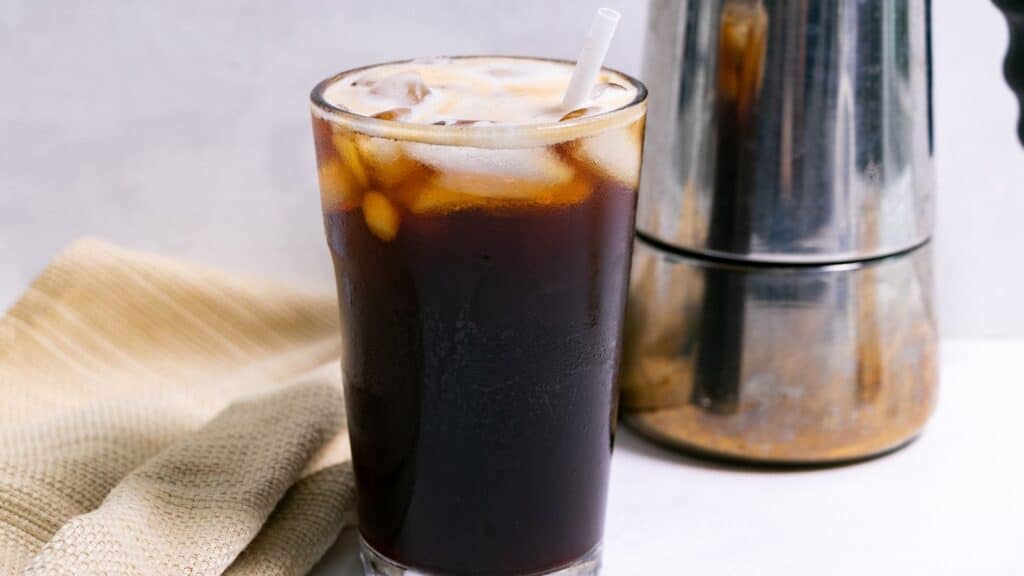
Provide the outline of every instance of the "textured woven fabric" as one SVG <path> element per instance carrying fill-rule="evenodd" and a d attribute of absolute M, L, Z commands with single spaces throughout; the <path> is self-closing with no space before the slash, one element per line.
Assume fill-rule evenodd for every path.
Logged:
<path fill-rule="evenodd" d="M 339 347 L 336 309 L 332 296 L 305 293 L 116 248 L 96 241 L 82 241 L 57 258 L 0 321 L 0 575 L 296 575 L 306 573 L 334 541 L 355 501 L 337 362 Z"/>

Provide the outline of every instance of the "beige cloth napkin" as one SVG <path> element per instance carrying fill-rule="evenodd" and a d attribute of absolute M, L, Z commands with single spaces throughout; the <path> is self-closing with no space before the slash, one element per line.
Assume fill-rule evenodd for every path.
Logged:
<path fill-rule="evenodd" d="M 0 321 L 0 575 L 232 575 L 296 575 L 306 573 L 336 538 L 354 501 L 354 484 L 348 458 L 337 356 L 340 348 L 334 299 L 328 295 L 313 295 L 128 251 L 95 241 L 82 241 L 57 258 Z"/>

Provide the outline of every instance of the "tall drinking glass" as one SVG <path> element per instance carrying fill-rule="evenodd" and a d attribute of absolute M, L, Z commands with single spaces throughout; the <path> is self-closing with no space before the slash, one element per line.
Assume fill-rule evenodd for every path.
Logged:
<path fill-rule="evenodd" d="M 584 108 L 551 121 L 481 122 L 468 117 L 431 124 L 408 122 L 409 108 L 390 109 L 369 117 L 337 104 L 331 93 L 362 81 L 370 67 L 339 74 L 320 83 L 311 93 L 313 121 L 326 233 L 335 268 L 343 338 L 342 366 L 355 474 L 364 564 L 369 574 L 591 574 L 598 570 L 617 403 L 617 380 L 643 137 L 646 90 L 636 79 L 605 69 L 598 89 L 630 90 L 626 104 L 598 113 Z M 507 78 L 536 64 L 564 70 L 543 89 L 562 90 L 573 63 L 527 58 L 469 57 L 453 59 L 459 66 L 479 65 L 501 80 L 492 88 L 495 109 L 512 105 L 519 94 Z M 415 105 L 423 94 L 446 89 L 414 80 L 402 96 Z M 413 62 L 382 65 L 416 67 Z"/>

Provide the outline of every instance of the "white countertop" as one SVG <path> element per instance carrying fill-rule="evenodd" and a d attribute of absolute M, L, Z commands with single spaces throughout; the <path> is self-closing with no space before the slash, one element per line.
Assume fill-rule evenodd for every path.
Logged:
<path fill-rule="evenodd" d="M 772 472 L 718 466 L 687 458 L 651 445 L 627 429 L 620 429 L 614 456 L 604 549 L 605 576 L 651 574 L 734 575 L 959 574 L 997 575 L 1024 574 L 1024 374 L 1024 341 L 951 341 L 942 346 L 941 396 L 939 406 L 924 434 L 908 447 L 888 456 L 860 464 L 815 471 Z M 312 574 L 316 576 L 360 576 L 355 530 L 348 529 Z"/>

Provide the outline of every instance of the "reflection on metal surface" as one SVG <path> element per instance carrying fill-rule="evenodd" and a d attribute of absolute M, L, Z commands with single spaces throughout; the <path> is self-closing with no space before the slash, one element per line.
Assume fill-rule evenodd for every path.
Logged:
<path fill-rule="evenodd" d="M 929 134 L 926 0 L 889 1 L 724 0 L 651 0 L 644 78 L 651 92 L 644 169 L 638 216 L 638 229 L 670 245 L 707 254 L 769 262 L 837 262 L 881 256 L 910 248 L 928 239 L 932 228 L 932 164 Z"/>
<path fill-rule="evenodd" d="M 626 421 L 647 434 L 686 449 L 749 461 L 800 463 L 842 461 L 880 453 L 908 441 L 921 429 L 934 407 L 937 392 L 936 331 L 931 302 L 931 246 L 883 259 L 822 267 L 775 267 L 717 262 L 671 254 L 639 239 L 636 244 L 623 365 L 622 400 Z"/>

